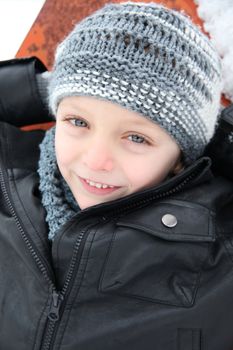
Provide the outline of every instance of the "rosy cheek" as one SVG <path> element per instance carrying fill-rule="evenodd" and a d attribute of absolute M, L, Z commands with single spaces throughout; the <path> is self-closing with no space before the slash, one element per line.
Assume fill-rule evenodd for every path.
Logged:
<path fill-rule="evenodd" d="M 163 181 L 167 174 L 167 167 L 163 164 L 161 164 L 161 160 L 160 160 L 155 157 L 142 161 L 138 162 L 134 164 L 131 163 L 131 165 L 130 169 L 126 167 L 125 169 L 126 169 L 128 179 L 131 186 L 134 191 L 138 189 L 145 188 L 147 187 L 156 185 Z"/>
<path fill-rule="evenodd" d="M 57 133 L 56 135 L 55 144 L 55 148 L 58 165 L 65 166 L 63 165 L 68 165 L 72 160 L 74 157 L 74 153 L 75 147 L 72 146 L 72 144 L 67 136 L 61 133 Z"/>
<path fill-rule="evenodd" d="M 56 150 L 57 162 L 59 166 L 63 166 L 63 167 L 68 165 L 70 162 L 71 161 L 70 156 L 67 156 L 67 153 L 63 150 L 65 149 L 61 149 L 59 148 Z"/>
<path fill-rule="evenodd" d="M 147 179 L 147 173 L 146 175 L 147 170 L 145 171 L 146 168 L 145 165 L 140 164 L 140 165 L 136 163 L 134 164 L 131 163 L 131 167 L 125 167 L 125 173 L 127 176 L 130 187 L 134 190 L 138 190 L 136 189 L 143 187 Z"/>

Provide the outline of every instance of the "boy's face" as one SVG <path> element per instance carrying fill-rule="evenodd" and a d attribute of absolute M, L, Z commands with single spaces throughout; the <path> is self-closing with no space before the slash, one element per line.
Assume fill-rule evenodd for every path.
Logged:
<path fill-rule="evenodd" d="M 181 153 L 178 145 L 162 128 L 145 118 L 116 104 L 91 97 L 81 96 L 71 96 L 63 99 L 59 105 L 57 115 L 55 144 L 57 160 L 60 171 L 70 188 L 77 202 L 81 209 L 123 197 L 138 191 L 158 184 L 164 180 L 177 164 Z M 97 188 L 101 185 L 108 185 L 108 188 Z M 93 182 L 88 185 L 86 180 Z"/>

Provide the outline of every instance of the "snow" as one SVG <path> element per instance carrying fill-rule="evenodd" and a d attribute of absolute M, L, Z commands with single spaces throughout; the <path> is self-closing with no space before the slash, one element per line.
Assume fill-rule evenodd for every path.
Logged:
<path fill-rule="evenodd" d="M 10 59 L 14 57 L 35 20 L 37 16 L 45 1 L 46 0 L 0 0 L 0 60 Z"/>
<path fill-rule="evenodd" d="M 203 19 L 204 23 L 204 27 L 207 32 L 209 32 L 211 39 L 222 59 L 223 85 L 223 92 L 229 100 L 230 99 L 233 103 L 233 24 L 232 26 L 233 18 L 233 0 L 195 0 L 198 6 L 198 13 L 199 17 Z"/>

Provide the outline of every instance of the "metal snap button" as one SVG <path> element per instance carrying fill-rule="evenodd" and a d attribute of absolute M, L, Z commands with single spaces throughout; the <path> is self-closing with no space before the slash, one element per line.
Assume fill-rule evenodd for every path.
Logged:
<path fill-rule="evenodd" d="M 163 216 L 161 220 L 164 226 L 171 228 L 176 226 L 177 224 L 177 219 L 174 215 L 170 214 L 167 214 L 163 215 Z"/>

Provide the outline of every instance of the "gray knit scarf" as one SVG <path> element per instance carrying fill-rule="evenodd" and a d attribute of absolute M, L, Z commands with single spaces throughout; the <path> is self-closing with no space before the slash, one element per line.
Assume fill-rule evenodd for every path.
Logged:
<path fill-rule="evenodd" d="M 47 213 L 46 218 L 49 228 L 49 232 L 48 239 L 53 240 L 60 227 L 66 223 L 69 219 L 77 213 L 80 209 L 69 187 L 62 176 L 58 168 L 56 159 L 55 148 L 55 126 L 47 131 L 46 130 L 45 136 L 40 146 L 40 156 L 38 165 L 39 183 L 39 187 L 42 197 L 42 203 Z"/>

